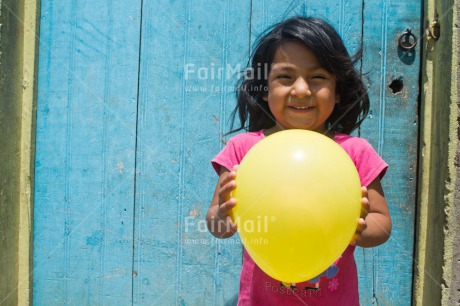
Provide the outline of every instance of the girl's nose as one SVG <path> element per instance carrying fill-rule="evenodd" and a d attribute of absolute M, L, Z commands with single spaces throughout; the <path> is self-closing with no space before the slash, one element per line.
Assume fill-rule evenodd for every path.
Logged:
<path fill-rule="evenodd" d="M 303 98 L 303 97 L 311 95 L 311 92 L 308 84 L 303 78 L 299 77 L 300 78 L 297 78 L 292 88 L 291 95 L 295 96 L 299 98 Z"/>

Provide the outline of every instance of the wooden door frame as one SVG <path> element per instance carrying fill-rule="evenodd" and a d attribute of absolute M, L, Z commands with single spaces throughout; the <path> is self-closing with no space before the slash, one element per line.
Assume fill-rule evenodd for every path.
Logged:
<path fill-rule="evenodd" d="M 429 28 L 436 17 L 439 21 L 441 34 L 438 40 L 425 34 L 423 38 L 420 97 L 421 95 L 417 214 L 413 293 L 413 305 L 451 305 L 459 299 L 460 273 L 454 265 L 460 258 L 460 152 L 458 112 L 460 92 L 459 58 L 460 46 L 460 0 L 424 0 L 423 26 Z M 18 131 L 14 136 L 0 133 L 0 144 L 4 145 L 0 170 L 0 182 L 8 181 L 2 188 L 19 191 L 0 198 L 0 211 L 7 212 L 0 216 L 0 225 L 8 230 L 0 234 L 0 246 L 4 255 L 0 260 L 3 272 L 0 281 L 0 297 L 9 297 L 4 302 L 20 305 L 32 304 L 32 256 L 33 184 L 35 141 L 35 116 L 37 85 L 38 47 L 40 0 L 3 0 L 0 5 L 1 41 L 2 59 L 0 63 L 0 97 L 0 115 L 4 118 L 20 118 L 16 121 L 6 120 L 0 123 L 0 130 L 5 131 L 12 128 Z"/>
<path fill-rule="evenodd" d="M 37 91 L 38 45 L 40 4 L 40 0 L 1 0 L 0 5 L 0 22 L 2 26 L 0 30 L 0 107 L 0 152 L 0 188 L 3 193 L 0 197 L 0 247 L 2 256 L 0 256 L 1 275 L 0 282 L 0 304 L 11 305 L 30 305 L 32 300 L 32 284 L 33 190 L 35 139 L 35 107 Z"/>
<path fill-rule="evenodd" d="M 420 118 L 421 128 L 420 133 L 418 187 L 415 261 L 414 266 L 413 305 L 455 305 L 460 297 L 460 270 L 453 263 L 460 261 L 460 167 L 459 163 L 460 153 L 458 112 L 460 92 L 459 62 L 460 40 L 459 20 L 460 12 L 460 1 L 432 0 L 424 0 L 424 8 L 423 25 L 426 30 L 423 40 L 423 51 L 420 95 L 421 97 Z M 439 26 L 439 34 L 434 23 L 437 18 Z"/>

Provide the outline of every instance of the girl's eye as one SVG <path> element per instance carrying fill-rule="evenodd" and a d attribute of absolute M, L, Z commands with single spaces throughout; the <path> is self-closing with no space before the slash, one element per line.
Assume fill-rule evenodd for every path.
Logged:
<path fill-rule="evenodd" d="M 275 78 L 280 79 L 290 79 L 290 76 L 288 75 L 279 75 Z"/>
<path fill-rule="evenodd" d="M 326 79 L 326 76 L 322 75 L 315 75 L 311 78 L 316 79 Z"/>

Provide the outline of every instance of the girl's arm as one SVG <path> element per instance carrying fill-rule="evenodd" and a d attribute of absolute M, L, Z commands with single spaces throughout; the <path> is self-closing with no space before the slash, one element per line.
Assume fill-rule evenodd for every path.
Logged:
<path fill-rule="evenodd" d="M 218 238 L 228 238 L 235 234 L 236 230 L 236 225 L 231 221 L 230 214 L 231 210 L 236 204 L 236 200 L 231 197 L 231 192 L 236 188 L 236 184 L 235 180 L 236 176 L 236 171 L 230 171 L 224 167 L 222 167 L 210 207 L 209 208 L 206 216 L 207 226 L 212 235 Z"/>
<path fill-rule="evenodd" d="M 367 189 L 363 186 L 363 201 L 362 199 L 363 212 L 358 224 L 358 228 L 355 235 L 354 240 L 352 243 L 362 247 L 373 247 L 382 244 L 387 241 L 391 233 L 392 225 L 390 214 L 379 178 L 378 177 L 368 185 Z"/>

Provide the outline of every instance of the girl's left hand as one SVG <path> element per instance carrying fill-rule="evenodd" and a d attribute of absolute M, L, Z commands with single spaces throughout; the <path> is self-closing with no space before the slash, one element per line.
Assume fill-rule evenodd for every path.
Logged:
<path fill-rule="evenodd" d="M 358 225 L 355 233 L 350 243 L 351 245 L 355 245 L 360 242 L 362 235 L 362 234 L 367 227 L 366 218 L 369 213 L 370 208 L 367 191 L 367 188 L 363 186 L 361 189 L 362 193 L 361 206 L 361 213 L 360 217 L 358 221 Z"/>

